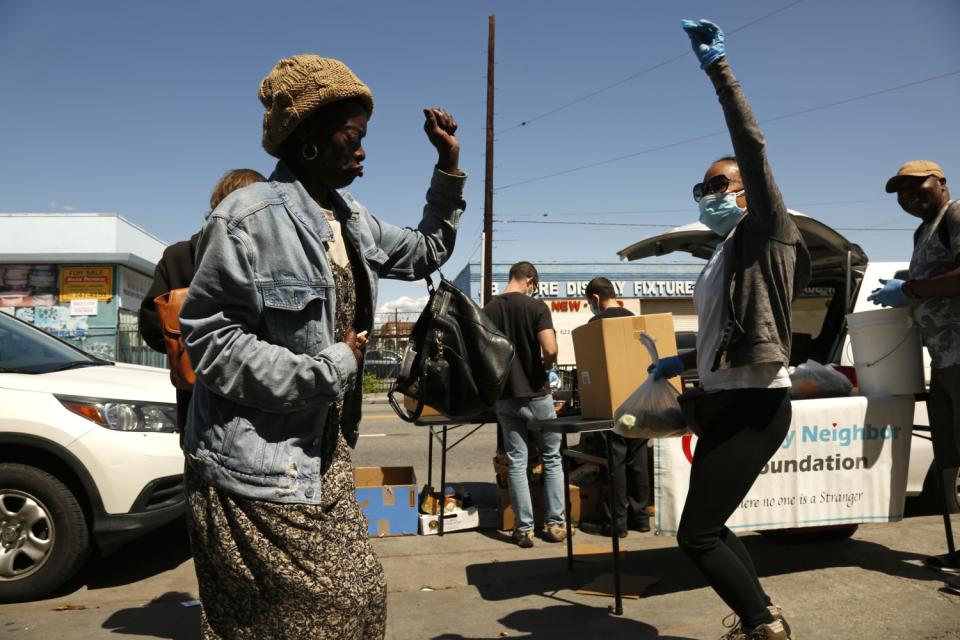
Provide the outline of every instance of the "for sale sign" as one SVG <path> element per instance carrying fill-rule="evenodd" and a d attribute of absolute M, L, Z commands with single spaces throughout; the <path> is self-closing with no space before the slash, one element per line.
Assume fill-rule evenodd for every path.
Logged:
<path fill-rule="evenodd" d="M 101 301 L 109 301 L 113 296 L 113 280 L 114 272 L 112 266 L 100 266 L 96 267 L 60 267 L 60 301 L 69 302 L 76 299 L 95 299 Z"/>
<path fill-rule="evenodd" d="M 794 401 L 791 427 L 779 449 L 764 467 L 750 491 L 728 521 L 727 526 L 734 530 L 759 530 L 855 523 L 896 521 L 902 519 L 914 412 L 914 397 L 899 396 L 879 398 L 852 397 Z M 696 452 L 696 436 L 655 440 L 656 526 L 662 533 L 676 535 L 688 487 L 690 468 Z"/>

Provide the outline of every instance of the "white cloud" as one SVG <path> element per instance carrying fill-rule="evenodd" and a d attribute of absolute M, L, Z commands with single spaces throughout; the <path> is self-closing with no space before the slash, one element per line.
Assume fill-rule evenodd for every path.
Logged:
<path fill-rule="evenodd" d="M 414 313 L 422 311 L 429 299 L 429 296 L 423 296 L 419 298 L 412 298 L 408 296 L 401 296 L 393 300 L 384 303 L 377 309 L 377 313 L 391 313 L 395 311 L 402 313 Z"/>
<path fill-rule="evenodd" d="M 70 212 L 77 211 L 74 207 L 67 205 L 61 205 L 54 201 L 48 202 L 50 209 L 57 209 L 61 211 Z"/>

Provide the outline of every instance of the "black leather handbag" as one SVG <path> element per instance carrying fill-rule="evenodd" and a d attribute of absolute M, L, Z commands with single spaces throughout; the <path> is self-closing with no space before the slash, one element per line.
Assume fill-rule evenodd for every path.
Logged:
<path fill-rule="evenodd" d="M 389 402 L 399 417 L 409 422 L 418 420 L 426 404 L 452 419 L 469 418 L 493 408 L 506 382 L 514 356 L 514 347 L 509 338 L 499 331 L 471 298 L 442 276 L 436 289 L 431 278 L 426 278 L 430 299 L 413 328 L 398 377 L 389 391 Z M 417 405 L 412 412 L 407 412 L 397 399 L 398 393 L 414 399 Z"/>

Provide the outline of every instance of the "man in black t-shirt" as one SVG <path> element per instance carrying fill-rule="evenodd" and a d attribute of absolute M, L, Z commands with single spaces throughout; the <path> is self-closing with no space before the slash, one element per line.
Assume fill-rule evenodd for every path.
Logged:
<path fill-rule="evenodd" d="M 484 307 L 484 311 L 494 324 L 512 340 L 516 353 L 506 385 L 496 406 L 498 422 L 502 431 L 508 461 L 510 498 L 516 515 L 516 523 L 512 538 L 521 548 L 533 547 L 534 517 L 527 476 L 528 458 L 528 424 L 556 418 L 552 397 L 548 388 L 548 371 L 556 361 L 558 349 L 550 311 L 544 303 L 534 299 L 538 286 L 538 272 L 530 262 L 518 262 L 512 266 L 509 273 L 510 281 L 502 294 L 495 297 Z M 544 509 L 543 539 L 550 542 L 562 542 L 566 536 L 564 521 L 564 482 L 560 451 L 561 435 L 554 433 L 545 433 L 535 429 L 543 469 Z"/>
<path fill-rule="evenodd" d="M 628 438 L 609 431 L 601 435 L 605 445 L 612 448 L 613 467 L 612 472 L 617 531 L 621 538 L 626 536 L 628 528 L 643 532 L 650 530 L 647 508 L 650 496 L 650 482 L 648 466 L 648 448 L 646 439 Z M 615 290 L 608 278 L 596 277 L 588 283 L 585 293 L 588 304 L 593 314 L 589 322 L 610 318 L 633 316 L 632 312 L 622 307 L 615 297 Z M 581 522 L 580 529 L 587 533 L 609 535 L 612 521 L 608 502 L 605 498 L 602 502 L 603 516 L 601 522 Z"/>

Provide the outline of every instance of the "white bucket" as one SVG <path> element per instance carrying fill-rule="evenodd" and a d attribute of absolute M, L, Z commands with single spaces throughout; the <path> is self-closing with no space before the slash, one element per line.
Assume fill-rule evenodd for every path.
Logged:
<path fill-rule="evenodd" d="M 860 393 L 865 396 L 908 395 L 923 392 L 925 384 L 921 338 L 908 307 L 871 310 L 850 314 L 846 316 Z"/>

